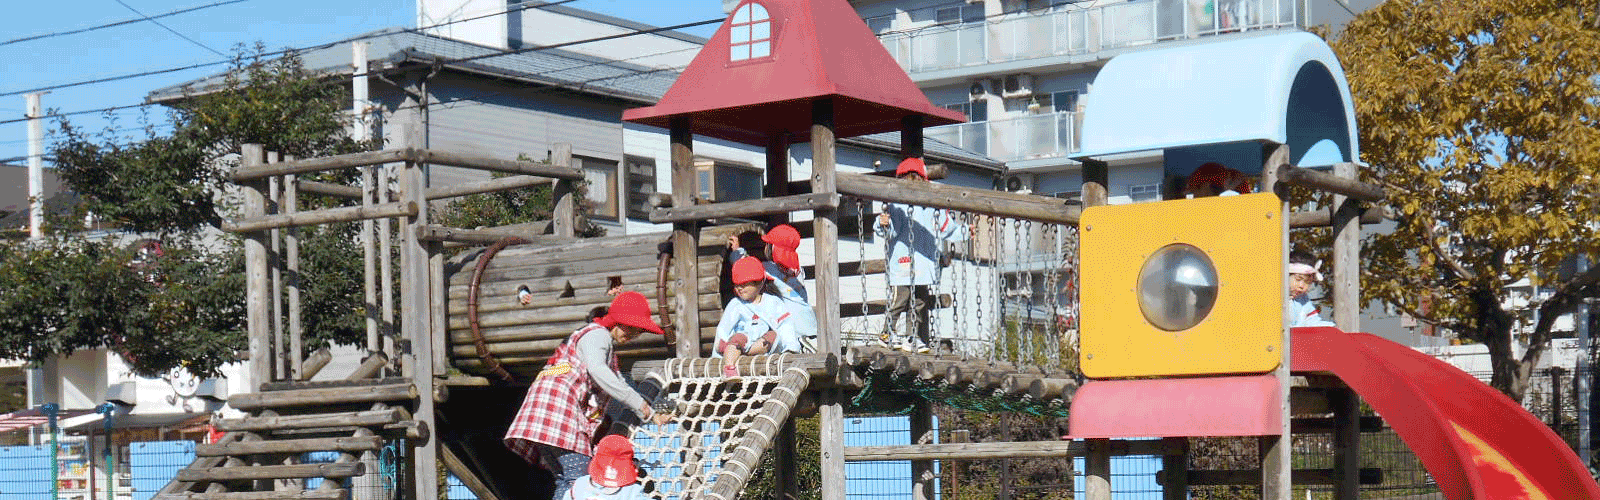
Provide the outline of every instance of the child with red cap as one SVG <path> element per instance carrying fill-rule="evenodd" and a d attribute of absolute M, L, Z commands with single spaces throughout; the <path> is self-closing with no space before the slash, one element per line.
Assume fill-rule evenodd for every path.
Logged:
<path fill-rule="evenodd" d="M 1186 194 L 1191 194 L 1195 197 L 1226 196 L 1251 193 L 1251 185 L 1248 177 L 1240 171 L 1230 168 L 1215 162 L 1206 162 L 1190 174 L 1185 189 Z"/>
<path fill-rule="evenodd" d="M 887 278 L 895 293 L 886 312 L 885 328 L 879 340 L 902 350 L 928 352 L 932 341 L 929 325 L 933 299 L 930 288 L 938 282 L 946 242 L 967 240 L 968 232 L 951 211 L 922 206 L 908 206 L 891 203 L 879 214 L 874 233 L 886 240 L 888 259 Z M 910 157 L 897 165 L 896 176 L 901 179 L 928 182 L 926 171 L 922 158 Z M 901 314 L 907 315 L 913 334 L 896 341 L 896 323 Z"/>
<path fill-rule="evenodd" d="M 767 231 L 761 238 L 766 244 L 766 254 L 771 260 L 762 261 L 763 268 L 776 296 L 783 300 L 795 324 L 795 330 L 803 342 L 813 340 L 817 334 L 817 323 L 814 310 L 809 303 L 808 293 L 804 281 L 805 277 L 798 254 L 801 238 L 797 230 L 788 224 L 780 224 Z M 739 243 L 738 236 L 729 236 L 730 259 L 736 261 L 748 255 L 747 251 Z M 814 341 L 802 348 L 802 352 L 812 352 Z"/>
<path fill-rule="evenodd" d="M 556 476 L 555 498 L 560 498 L 589 467 L 592 444 L 609 402 L 614 398 L 623 406 L 632 410 L 642 420 L 665 425 L 670 415 L 655 413 L 650 405 L 622 379 L 614 349 L 615 345 L 629 342 L 647 331 L 661 335 L 663 329 L 652 320 L 648 301 L 641 293 L 628 291 L 617 295 L 605 315 L 573 333 L 557 349 L 529 388 L 521 407 L 504 437 L 506 446 L 532 464 L 541 465 Z"/>
<path fill-rule="evenodd" d="M 801 340 L 795 330 L 795 321 L 781 298 L 763 291 L 767 276 L 759 260 L 747 256 L 736 261 L 732 269 L 735 297 L 728 302 L 717 328 L 714 357 L 722 357 L 724 377 L 738 378 L 737 360 L 744 355 L 756 355 L 774 352 L 801 352 Z"/>
<path fill-rule="evenodd" d="M 595 447 L 594 458 L 589 462 L 588 475 L 577 479 L 565 497 L 557 497 L 559 500 L 643 500 L 647 497 L 638 481 L 638 472 L 633 460 L 633 448 L 628 438 L 620 435 L 608 435 Z"/>

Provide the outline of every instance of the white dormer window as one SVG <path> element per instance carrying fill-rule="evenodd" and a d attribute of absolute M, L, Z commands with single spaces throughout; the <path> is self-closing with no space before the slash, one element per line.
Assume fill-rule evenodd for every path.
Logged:
<path fill-rule="evenodd" d="M 750 2 L 741 6 L 734 12 L 730 28 L 730 62 L 734 62 L 766 58 L 771 56 L 772 26 L 767 10 L 759 2 Z"/>

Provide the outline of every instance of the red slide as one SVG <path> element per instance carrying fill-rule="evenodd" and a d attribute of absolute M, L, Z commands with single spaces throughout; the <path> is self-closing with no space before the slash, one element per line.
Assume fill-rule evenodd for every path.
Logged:
<path fill-rule="evenodd" d="M 1414 451 L 1449 500 L 1575 499 L 1600 499 L 1600 489 L 1570 447 L 1544 424 L 1501 393 L 1454 366 L 1397 343 L 1366 333 L 1347 333 L 1334 328 L 1294 328 L 1293 333 L 1293 371 L 1333 373 L 1355 390 Z"/>

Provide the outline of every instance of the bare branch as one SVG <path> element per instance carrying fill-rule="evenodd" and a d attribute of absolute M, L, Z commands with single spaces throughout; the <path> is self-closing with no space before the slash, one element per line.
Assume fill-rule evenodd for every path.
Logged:
<path fill-rule="evenodd" d="M 1468 281 L 1476 281 L 1477 275 L 1466 268 L 1458 261 L 1454 257 L 1447 253 L 1439 243 L 1439 238 L 1432 223 L 1425 226 L 1428 236 L 1428 243 L 1435 254 L 1442 261 L 1459 277 Z"/>

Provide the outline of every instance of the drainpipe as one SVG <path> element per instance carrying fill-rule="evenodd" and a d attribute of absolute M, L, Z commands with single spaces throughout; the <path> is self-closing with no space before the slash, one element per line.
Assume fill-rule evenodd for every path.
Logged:
<path fill-rule="evenodd" d="M 59 454 L 59 443 L 57 439 L 58 433 L 58 422 L 59 406 L 54 403 L 46 403 L 41 406 L 41 412 L 47 416 L 51 439 L 51 453 L 50 482 L 52 490 L 51 496 L 52 500 L 59 500 L 59 482 L 58 478 L 59 468 L 58 460 Z"/>
<path fill-rule="evenodd" d="M 105 447 L 104 451 L 106 468 L 106 500 L 116 500 L 115 493 L 115 473 L 116 467 L 112 429 L 113 425 L 113 418 L 117 407 L 116 403 L 106 402 L 96 407 L 95 411 L 103 415 L 103 424 L 105 440 Z"/>

